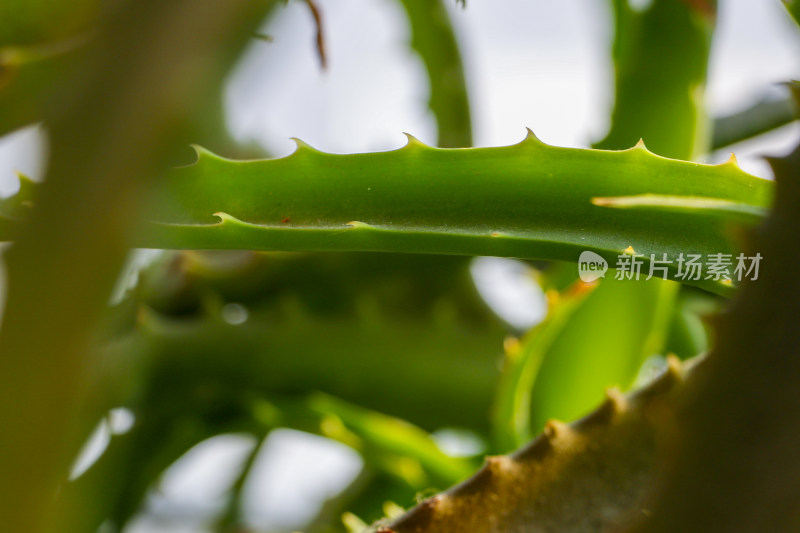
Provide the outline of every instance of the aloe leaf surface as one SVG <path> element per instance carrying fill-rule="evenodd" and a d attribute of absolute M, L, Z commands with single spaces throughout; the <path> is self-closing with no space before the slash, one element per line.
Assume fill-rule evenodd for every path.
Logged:
<path fill-rule="evenodd" d="M 507 147 L 458 149 L 431 148 L 412 138 L 404 148 L 387 152 L 345 155 L 323 153 L 299 142 L 296 152 L 279 160 L 231 161 L 199 148 L 197 163 L 173 170 L 165 179 L 160 194 L 146 215 L 147 222 L 134 243 L 144 248 L 245 249 L 293 251 L 373 251 L 504 256 L 575 261 L 583 250 L 591 250 L 613 264 L 624 251 L 633 249 L 647 264 L 650 254 L 675 260 L 680 253 L 702 254 L 733 253 L 736 248 L 729 235 L 728 225 L 741 222 L 741 209 L 728 213 L 715 207 L 721 203 L 751 206 L 754 213 L 770 206 L 773 184 L 743 172 L 733 160 L 713 166 L 658 157 L 640 144 L 628 150 L 614 151 L 562 148 L 545 145 L 530 133 L 521 143 Z M 665 209 L 660 205 L 643 205 L 636 209 L 614 209 L 596 205 L 596 198 L 638 197 L 645 194 L 686 199 L 680 210 Z M 703 279 L 692 282 L 713 292 L 728 293 L 731 285 Z M 678 268 L 673 264 L 667 276 L 675 280 Z M 696 199 L 714 200 L 712 208 Z"/>

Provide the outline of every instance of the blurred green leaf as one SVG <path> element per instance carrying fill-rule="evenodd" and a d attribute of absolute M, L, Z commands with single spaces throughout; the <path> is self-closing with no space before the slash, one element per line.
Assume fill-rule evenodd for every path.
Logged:
<path fill-rule="evenodd" d="M 783 0 L 783 4 L 791 16 L 797 24 L 800 24 L 800 1 L 796 0 Z"/>
<path fill-rule="evenodd" d="M 519 341 L 514 340 L 508 343 L 503 371 L 498 386 L 493 409 L 493 436 L 497 453 L 506 453 L 519 447 L 534 435 L 530 417 L 531 395 L 541 365 L 546 355 L 594 287 L 578 281 L 573 288 L 560 295 L 554 292 L 550 293 L 550 306 L 546 319 L 529 332 Z"/>
<path fill-rule="evenodd" d="M 735 113 L 715 118 L 713 126 L 713 135 L 711 143 L 711 150 L 718 150 L 725 147 L 757 136 L 792 122 L 796 119 L 793 99 L 788 94 L 781 97 L 764 96 L 750 106 Z"/>
<path fill-rule="evenodd" d="M 548 419 L 573 420 L 585 413 L 602 400 L 604 390 L 611 385 L 625 389 L 633 383 L 641 365 L 647 357 L 662 351 L 676 295 L 676 283 L 656 279 L 637 282 L 613 280 L 613 269 L 609 271 L 599 285 L 574 313 L 548 351 L 539 371 L 532 393 L 531 421 L 533 432 L 540 432 Z"/>
<path fill-rule="evenodd" d="M 655 0 L 643 10 L 635 10 L 627 0 L 615 0 L 613 4 L 616 26 L 613 54 L 615 69 L 616 94 L 611 130 L 596 147 L 608 149 L 621 149 L 643 139 L 650 148 L 665 156 L 690 159 L 704 150 L 707 140 L 701 102 L 714 19 L 697 5 L 669 0 Z M 614 385 L 625 388 L 632 384 L 642 364 L 648 356 L 662 352 L 673 313 L 678 289 L 674 283 L 653 279 L 646 282 L 626 282 L 613 280 L 614 270 L 609 270 L 599 287 L 588 296 L 546 354 L 532 393 L 532 422 L 534 431 L 539 431 L 550 417 L 571 421 L 599 402 L 605 388 Z M 740 206 L 661 195 L 650 188 L 641 188 L 651 193 L 645 197 L 639 193 L 621 198 L 593 198 L 595 204 L 653 212 L 703 212 L 712 217 L 727 208 L 740 218 Z M 710 203 L 719 210 L 708 209 Z M 705 6 L 713 9 L 712 1 Z"/>
<path fill-rule="evenodd" d="M 230 391 L 254 391 L 261 397 L 305 395 L 315 390 L 407 420 L 430 431 L 450 424 L 483 432 L 489 427 L 485 409 L 490 404 L 506 329 L 479 299 L 464 258 L 392 254 L 248 254 L 226 264 L 217 253 L 216 268 L 198 252 L 184 252 L 166 257 L 142 273 L 141 295 L 132 295 L 142 307 L 136 312 L 137 327 L 128 333 L 126 344 L 109 345 L 150 354 L 153 376 L 172 387 L 159 393 L 185 403 L 192 397 L 193 381 L 216 383 Z M 237 325 L 226 323 L 221 314 L 223 304 L 236 301 L 248 311 L 247 321 Z M 208 293 L 216 295 L 216 307 L 206 305 Z M 454 413 L 450 402 L 458 397 L 462 409 Z M 130 352 L 108 357 L 131 358 Z"/>
<path fill-rule="evenodd" d="M 684 360 L 698 355 L 707 351 L 709 347 L 709 340 L 706 328 L 699 316 L 684 305 L 677 305 L 674 311 L 664 352 L 668 354 L 673 354 Z"/>
<path fill-rule="evenodd" d="M 53 88 L 58 87 L 65 83 L 64 75 L 75 61 L 75 50 L 85 42 L 86 35 L 60 42 L 41 45 L 0 47 L 0 136 L 14 130 L 41 120 L 44 114 L 43 106 L 52 95 Z"/>
<path fill-rule="evenodd" d="M 605 139 L 597 144 L 597 148 L 618 149 L 632 145 L 642 138 L 650 149 L 663 156 L 690 159 L 704 152 L 711 134 L 703 110 L 703 95 L 714 20 L 715 1 L 689 2 L 670 0 L 654 0 L 644 11 L 633 8 L 627 0 L 613 0 L 616 28 L 613 56 L 614 60 L 616 93 L 611 129 Z"/>
<path fill-rule="evenodd" d="M 399 458 L 414 460 L 437 481 L 449 485 L 462 480 L 474 470 L 475 464 L 467 459 L 451 457 L 442 452 L 427 432 L 403 420 L 353 405 L 322 393 L 312 395 L 309 399 L 309 407 L 323 418 L 323 425 L 329 421 L 335 426 L 339 420 L 346 429 L 362 440 L 366 447 L 394 454 Z M 338 428 L 334 427 L 329 433 L 323 428 L 324 435 L 334 438 Z"/>
<path fill-rule="evenodd" d="M 11 46 L 27 46 L 59 41 L 73 37 L 77 34 L 87 31 L 93 26 L 99 13 L 103 7 L 101 0 L 4 0 L 0 5 L 0 48 Z"/>
<path fill-rule="evenodd" d="M 448 13 L 443 0 L 400 0 L 409 18 L 411 30 L 411 45 L 417 51 L 426 67 L 430 84 L 430 107 L 436 118 L 438 129 L 438 146 L 444 148 L 468 147 L 472 145 L 471 118 L 467 87 L 457 41 L 450 22 Z"/>

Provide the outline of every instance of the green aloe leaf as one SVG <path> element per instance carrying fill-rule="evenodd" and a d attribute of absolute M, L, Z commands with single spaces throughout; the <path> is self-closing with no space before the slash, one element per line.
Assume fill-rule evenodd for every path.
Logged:
<path fill-rule="evenodd" d="M 574 420 L 600 401 L 605 387 L 614 386 L 625 389 L 632 385 L 644 360 L 649 356 L 660 352 L 665 340 L 676 295 L 674 283 L 657 280 L 650 288 L 651 282 L 633 283 L 615 280 L 610 275 L 591 294 L 575 312 L 547 353 L 541 366 L 531 394 L 531 424 L 533 432 L 540 432 L 548 419 Z M 643 292 L 642 283 L 649 289 Z"/>
<path fill-rule="evenodd" d="M 700 208 L 666 212 L 658 206 L 640 210 L 612 209 L 592 204 L 592 198 L 649 194 L 707 198 L 767 208 L 772 198 L 772 183 L 744 173 L 733 161 L 718 165 L 705 165 L 657 157 L 641 145 L 622 151 L 589 150 L 551 147 L 531 136 L 511 147 L 459 149 L 430 148 L 412 139 L 406 147 L 391 152 L 345 155 L 325 154 L 300 143 L 296 152 L 286 158 L 257 161 L 232 161 L 199 149 L 198 163 L 172 171 L 146 217 L 148 221 L 135 241 L 137 246 L 153 248 L 250 249 L 296 251 L 350 250 L 505 256 L 575 261 L 582 250 L 592 250 L 612 263 L 629 246 L 644 256 L 666 253 L 673 262 L 680 253 L 732 253 L 736 247 L 728 238 L 726 224 L 739 219 Z M 714 280 L 698 280 L 697 285 L 726 295 L 731 288 Z M 676 269 L 670 268 L 669 276 L 675 278 Z"/>
<path fill-rule="evenodd" d="M 427 432 L 403 420 L 345 402 L 329 395 L 320 393 L 310 396 L 308 403 L 311 410 L 323 417 L 325 423 L 342 424 L 342 429 L 350 432 L 366 443 L 371 448 L 400 457 L 405 461 L 414 460 L 435 479 L 448 484 L 457 483 L 472 473 L 475 465 L 470 460 L 448 456 L 439 448 Z M 334 437 L 336 434 L 325 435 Z"/>
<path fill-rule="evenodd" d="M 646 9 L 634 9 L 626 0 L 614 1 L 616 28 L 613 55 L 615 66 L 616 98 L 610 133 L 596 146 L 608 149 L 624 148 L 642 137 L 662 155 L 689 159 L 702 152 L 706 144 L 705 118 L 701 104 L 713 21 L 713 1 L 703 5 L 661 0 L 654 0 Z M 662 352 L 675 306 L 679 286 L 657 279 L 637 284 L 620 282 L 609 274 L 577 311 L 545 355 L 531 394 L 533 430 L 538 431 L 549 418 L 574 419 L 599 400 L 608 386 L 630 387 L 647 357 Z M 594 205 L 651 216 L 656 213 L 694 216 L 702 211 L 709 221 L 716 217 L 723 227 L 736 220 L 750 224 L 753 218 L 743 215 L 740 202 L 695 193 L 664 194 L 648 187 L 632 195 L 598 196 L 591 199 Z M 639 254 L 635 244 L 630 252 Z M 727 164 L 736 166 L 733 157 Z"/>
<path fill-rule="evenodd" d="M 680 294 L 679 301 L 674 310 L 671 324 L 669 328 L 669 334 L 665 344 L 664 354 L 673 354 L 684 360 L 698 355 L 708 351 L 710 344 L 708 325 L 704 323 L 703 318 L 719 311 L 722 306 L 722 302 L 698 291 L 685 291 Z"/>
<path fill-rule="evenodd" d="M 525 335 L 521 341 L 517 342 L 512 341 L 507 348 L 504 368 L 497 391 L 493 413 L 493 430 L 496 449 L 504 453 L 517 448 L 529 440 L 533 435 L 531 420 L 531 394 L 541 365 L 547 354 L 591 292 L 592 286 L 579 283 L 574 288 L 557 297 L 551 297 L 550 309 L 545 320 Z"/>
<path fill-rule="evenodd" d="M 443 0 L 400 0 L 407 13 L 411 29 L 411 46 L 418 52 L 426 67 L 430 84 L 430 108 L 436 118 L 438 129 L 438 146 L 443 147 L 467 147 L 472 145 L 470 106 L 462 63 L 457 41 Z"/>
<path fill-rule="evenodd" d="M 743 211 L 753 220 L 771 204 L 772 183 L 743 172 L 733 160 L 715 166 L 658 157 L 641 145 L 621 152 L 551 147 L 530 135 L 514 146 L 492 148 L 442 149 L 426 146 L 412 139 L 405 148 L 389 152 L 343 155 L 321 153 L 301 143 L 293 155 L 275 160 L 232 161 L 198 148 L 198 162 L 170 171 L 133 244 L 146 248 L 206 249 L 246 249 L 284 251 L 371 251 L 500 256 L 575 261 L 583 250 L 595 251 L 613 266 L 620 254 L 631 247 L 648 263 L 651 253 L 660 258 L 664 252 L 672 263 L 667 277 L 676 278 L 679 253 L 702 254 L 733 253 L 737 247 L 729 238 L 729 224 L 741 222 Z M 645 194 L 661 202 L 639 202 L 635 209 L 608 208 L 598 198 L 640 197 Z M 16 226 L 10 218 L 25 215 L 10 208 L 20 203 L 11 199 L 3 206 L 14 212 L 0 224 L 0 239 L 13 239 Z M 691 283 L 720 294 L 730 294 L 731 286 L 704 278 Z M 666 209 L 663 198 L 686 198 L 682 205 Z M 620 200 L 604 202 L 619 207 Z"/>
<path fill-rule="evenodd" d="M 776 98 L 770 94 L 763 96 L 749 106 L 741 110 L 725 116 L 715 117 L 713 125 L 713 135 L 711 141 L 711 150 L 718 150 L 727 146 L 753 138 L 790 123 L 796 120 L 794 101 L 789 93 Z"/>
<path fill-rule="evenodd" d="M 284 427 L 316 434 L 338 441 L 354 449 L 362 455 L 368 467 L 381 471 L 409 489 L 422 490 L 438 484 L 447 486 L 462 480 L 475 470 L 476 464 L 468 458 L 452 457 L 444 453 L 426 431 L 402 419 L 350 403 L 324 393 L 312 393 L 305 398 L 299 399 L 278 398 L 258 399 L 252 402 L 251 416 L 257 426 L 269 430 Z"/>

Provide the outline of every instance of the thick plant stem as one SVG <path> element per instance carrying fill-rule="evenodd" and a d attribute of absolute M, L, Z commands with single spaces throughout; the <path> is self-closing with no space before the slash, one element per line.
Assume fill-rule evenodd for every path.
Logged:
<path fill-rule="evenodd" d="M 744 533 L 770 532 L 787 533 L 800 531 L 800 515 L 796 503 L 800 487 L 800 462 L 797 457 L 797 444 L 800 440 L 800 337 L 800 279 L 796 273 L 800 258 L 800 216 L 800 148 L 787 157 L 771 160 L 778 186 L 775 211 L 749 241 L 750 252 L 763 254 L 764 264 L 759 279 L 746 283 L 730 312 L 720 318 L 717 329 L 718 344 L 709 357 L 708 365 L 684 397 L 682 408 L 672 429 L 674 452 L 663 466 L 663 488 L 654 501 L 652 517 L 633 531 L 639 533 L 733 531 Z"/>
<path fill-rule="evenodd" d="M 570 425 L 554 421 L 549 422 L 543 434 L 513 454 L 488 458 L 484 467 L 469 479 L 445 492 L 426 500 L 397 519 L 376 524 L 370 530 L 376 533 L 418 533 L 460 531 L 475 533 L 559 533 L 565 531 L 587 533 L 612 530 L 640 512 L 655 463 L 659 425 L 663 423 L 682 387 L 686 371 L 677 360 L 672 360 L 668 370 L 648 386 L 627 396 L 622 396 L 618 391 L 610 390 L 604 403 L 588 416 Z"/>
<path fill-rule="evenodd" d="M 65 480 L 69 462 L 79 441 L 75 426 L 86 385 L 96 366 L 89 349 L 93 326 L 105 304 L 129 244 L 129 238 L 147 190 L 175 143 L 192 103 L 187 97 L 194 85 L 204 81 L 218 44 L 240 37 L 243 24 L 254 24 L 264 4 L 251 2 L 146 2 L 115 4 L 84 57 L 80 67 L 58 83 L 46 121 L 51 135 L 51 154 L 47 179 L 31 216 L 8 255 L 9 292 L 0 341 L 0 387 L 4 398 L 0 407 L 0 530 L 39 533 L 54 527 L 52 511 L 58 485 Z"/>

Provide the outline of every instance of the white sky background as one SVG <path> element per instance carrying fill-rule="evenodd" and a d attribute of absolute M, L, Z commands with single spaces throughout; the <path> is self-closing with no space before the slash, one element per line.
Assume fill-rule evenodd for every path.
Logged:
<path fill-rule="evenodd" d="M 422 62 L 406 47 L 410 32 L 394 0 L 318 0 L 323 16 L 329 63 L 327 72 L 321 72 L 314 48 L 314 25 L 305 4 L 293 0 L 262 30 L 274 37 L 274 43 L 255 41 L 230 81 L 226 95 L 229 124 L 237 140 L 258 142 L 274 155 L 286 155 L 295 148 L 289 137 L 298 137 L 317 148 L 334 152 L 374 151 L 397 148 L 406 143 L 405 131 L 430 144 L 436 141 L 436 125 L 427 107 L 427 83 Z M 449 6 L 461 41 L 471 97 L 476 146 L 495 146 L 518 142 L 530 126 L 543 141 L 556 145 L 585 147 L 605 134 L 611 105 L 610 36 L 608 3 L 596 0 L 562 0 L 558 2 L 524 0 L 468 0 L 467 10 Z M 719 24 L 711 61 L 708 104 L 717 114 L 734 111 L 762 94 L 764 86 L 800 76 L 800 37 L 778 1 L 721 0 Z M 330 483 L 354 475 L 353 458 L 339 448 L 321 448 L 317 441 L 306 439 L 289 446 L 284 434 L 260 462 L 258 480 L 251 487 L 248 507 L 255 521 L 290 528 L 302 512 L 296 503 L 304 487 Z M 199 450 L 168 477 L 163 493 L 178 507 L 216 505 L 219 494 L 207 487 L 227 478 L 219 469 L 229 469 L 247 449 L 246 443 L 231 436 Z M 43 174 L 41 136 L 32 128 L 0 140 L 0 195 L 15 191 L 14 169 L 38 178 Z M 799 136 L 796 124 L 774 133 L 763 142 L 736 148 L 741 166 L 764 177 L 771 175 L 763 163 L 751 154 L 762 152 L 779 153 L 793 145 Z M 312 455 L 328 467 L 317 470 L 312 477 L 282 474 L 276 458 L 295 464 Z M 173 531 L 157 520 L 143 520 L 129 532 Z"/>

